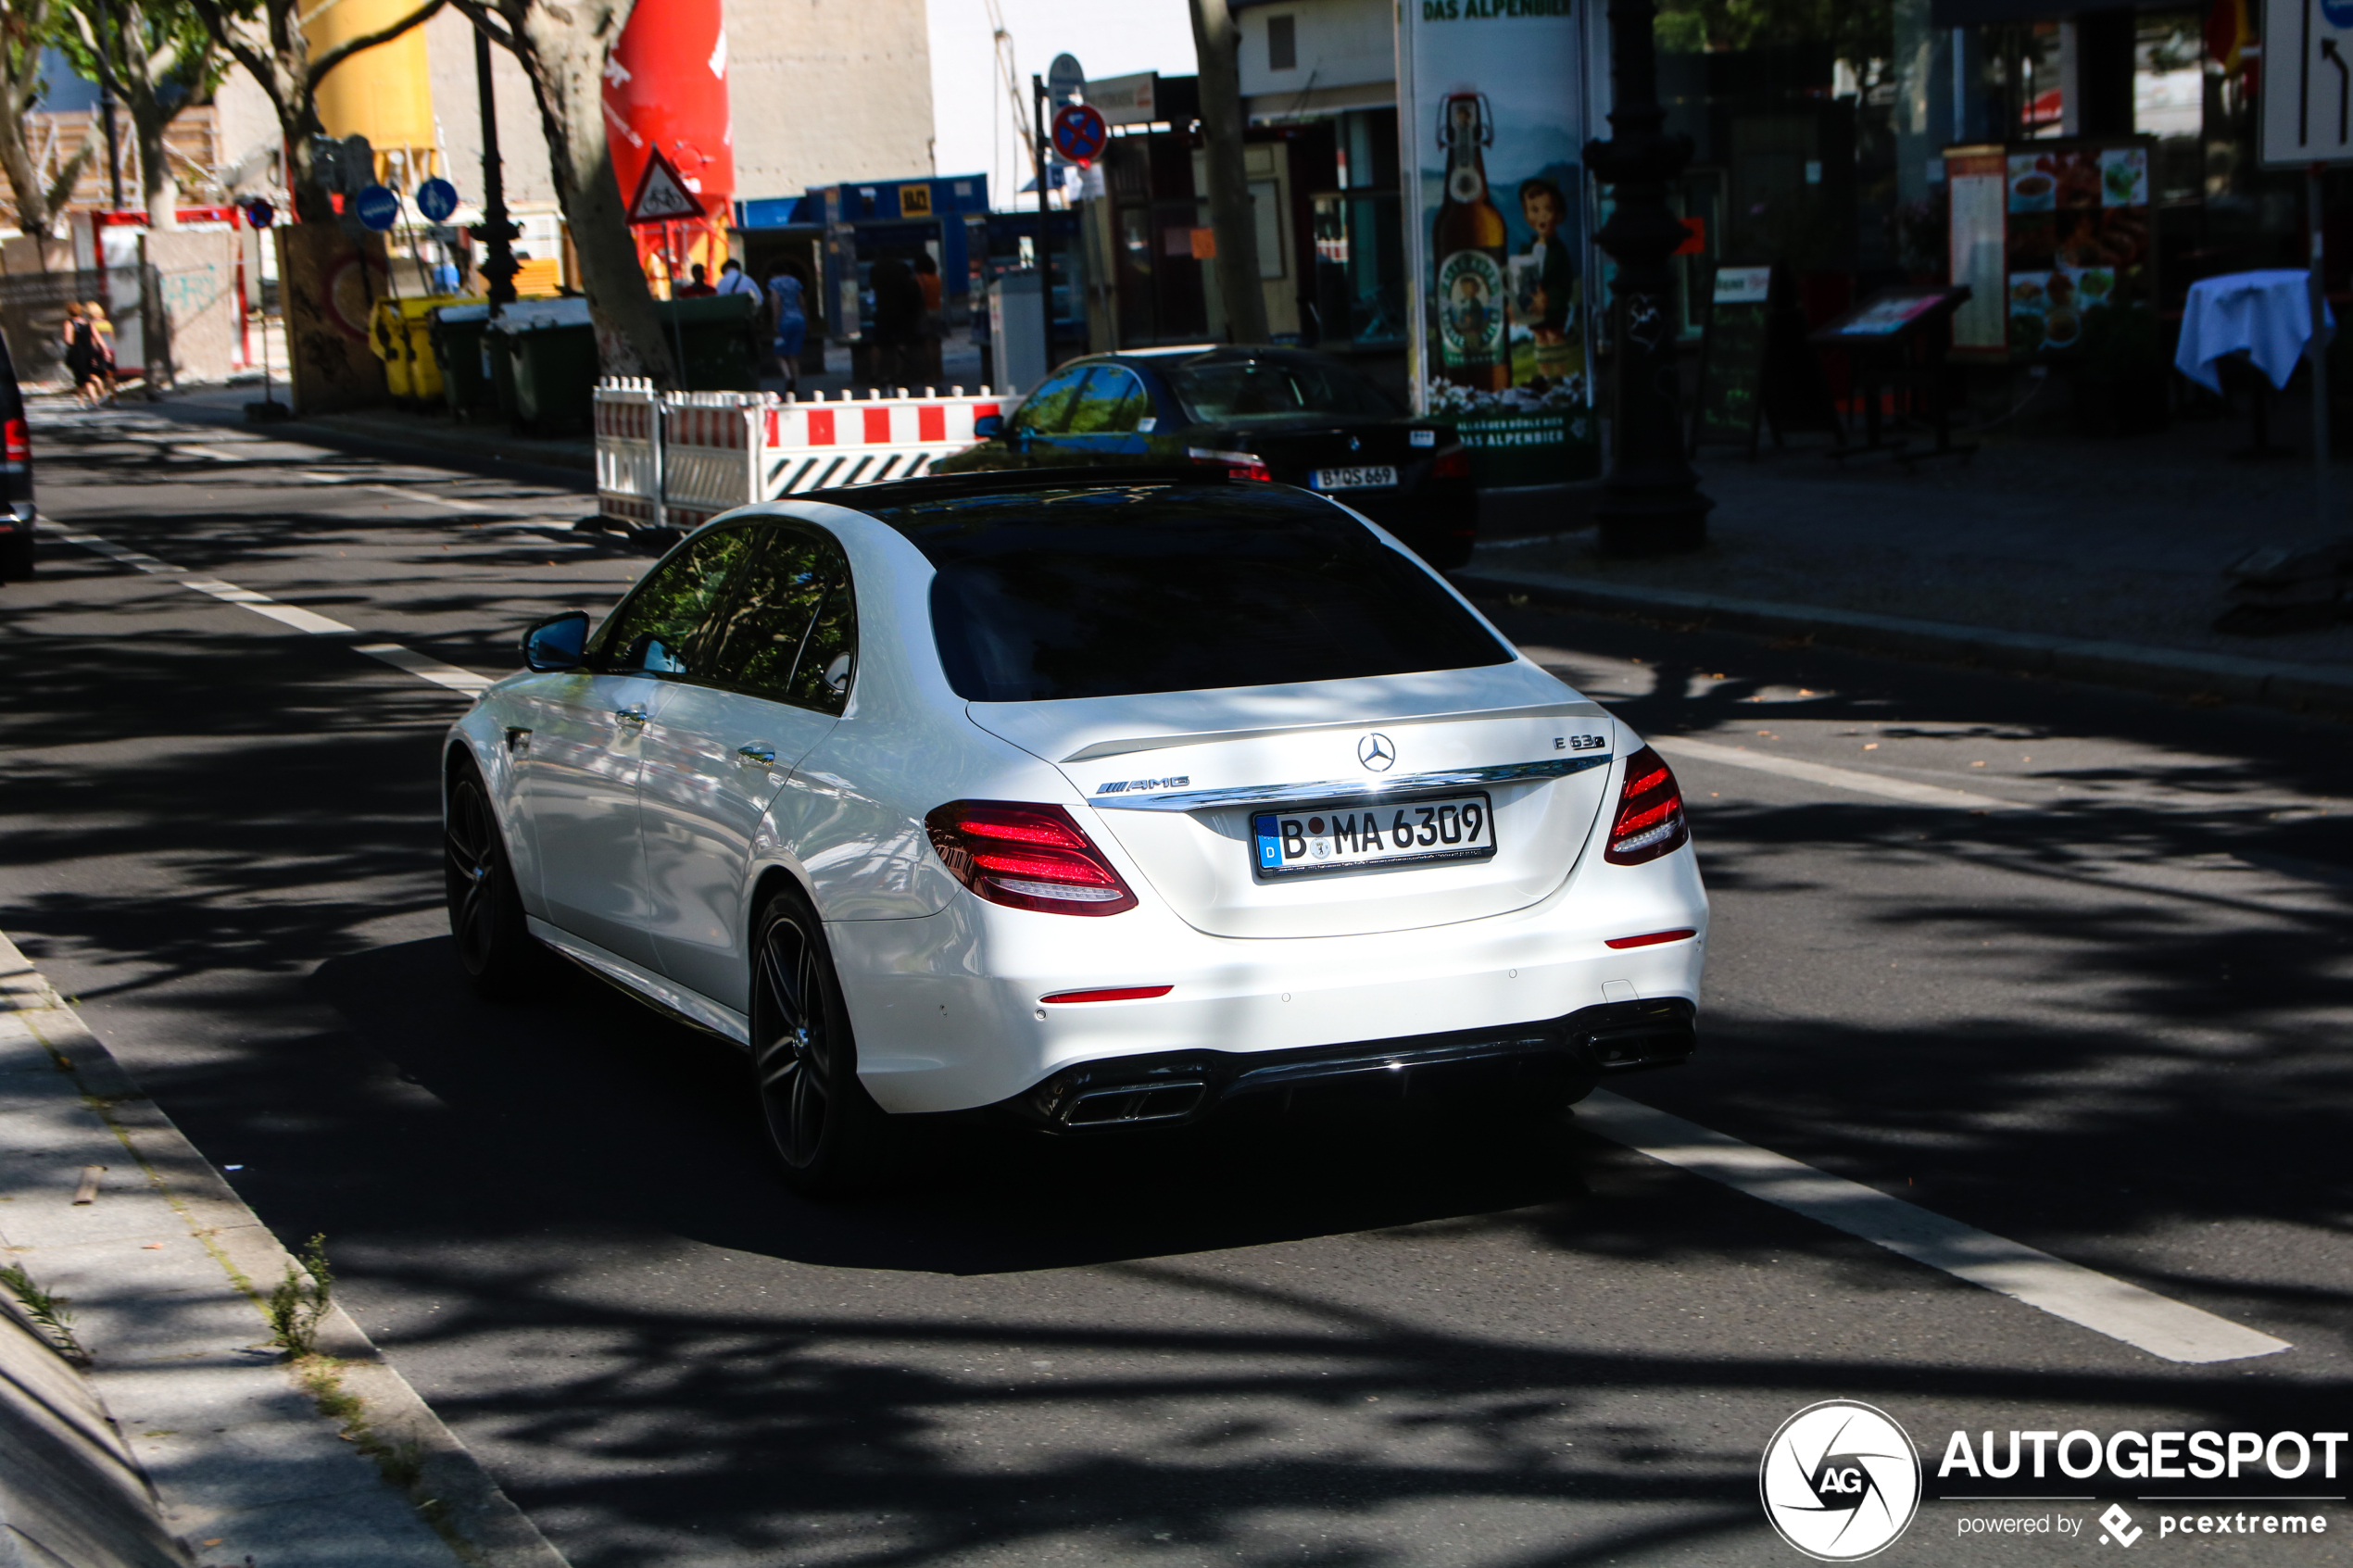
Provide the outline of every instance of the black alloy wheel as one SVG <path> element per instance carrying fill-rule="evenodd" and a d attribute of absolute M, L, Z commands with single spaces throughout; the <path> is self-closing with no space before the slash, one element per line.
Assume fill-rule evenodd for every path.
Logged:
<path fill-rule="evenodd" d="M 867 1188 L 880 1179 L 886 1163 L 887 1118 L 857 1080 L 854 1042 L 820 923 L 805 899 L 793 891 L 771 898 L 756 925 L 750 1022 L 754 1074 L 764 1128 L 787 1185 L 810 1197 L 841 1197 Z"/>
<path fill-rule="evenodd" d="M 0 582 L 31 580 L 35 574 L 35 543 L 33 535 L 28 533 L 12 534 L 0 541 Z"/>
<path fill-rule="evenodd" d="M 537 945 L 528 935 L 520 897 L 491 805 L 478 771 L 469 761 L 459 767 L 449 785 L 445 830 L 445 885 L 452 934 L 461 967 L 479 993 L 496 999 L 512 996 L 530 976 L 538 958 Z"/>

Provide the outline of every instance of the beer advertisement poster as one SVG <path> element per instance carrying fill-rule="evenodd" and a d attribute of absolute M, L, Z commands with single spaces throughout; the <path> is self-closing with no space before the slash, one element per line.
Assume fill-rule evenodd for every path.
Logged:
<path fill-rule="evenodd" d="M 1413 370 L 1419 411 L 1456 424 L 1481 485 L 1542 484 L 1592 477 L 1600 471 L 1598 425 L 1593 409 L 1586 280 L 1591 267 L 1580 152 L 1585 139 L 1582 23 L 1574 0 L 1406 0 L 1400 11 L 1403 167 L 1413 171 L 1409 238 L 1417 287 Z"/>

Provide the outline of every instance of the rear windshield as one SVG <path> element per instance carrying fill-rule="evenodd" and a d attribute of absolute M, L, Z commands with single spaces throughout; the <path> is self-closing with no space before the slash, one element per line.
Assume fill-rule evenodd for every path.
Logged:
<path fill-rule="evenodd" d="M 1278 420 L 1312 413 L 1395 417 L 1403 411 L 1376 385 L 1347 367 L 1311 359 L 1268 358 L 1210 358 L 1169 369 L 1164 375 L 1195 422 L 1227 423 Z"/>
<path fill-rule="evenodd" d="M 1329 503 L 1290 491 L 1225 485 L 1167 485 L 959 498 L 875 512 L 913 540 L 937 568 L 930 607 L 937 643 L 951 687 L 968 701 L 1020 702 L 1323 681 L 1504 664 L 1516 656 L 1421 567 Z"/>

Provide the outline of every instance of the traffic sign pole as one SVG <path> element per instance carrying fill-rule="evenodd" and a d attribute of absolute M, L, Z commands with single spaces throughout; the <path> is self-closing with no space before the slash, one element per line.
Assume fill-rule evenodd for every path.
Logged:
<path fill-rule="evenodd" d="M 1049 142 L 1044 111 L 1048 94 L 1043 80 L 1033 74 L 1034 146 L 1039 222 L 1034 256 L 1040 296 L 1044 355 L 1040 383 L 1054 370 L 1054 338 L 1051 291 L 1051 260 L 1047 179 Z"/>

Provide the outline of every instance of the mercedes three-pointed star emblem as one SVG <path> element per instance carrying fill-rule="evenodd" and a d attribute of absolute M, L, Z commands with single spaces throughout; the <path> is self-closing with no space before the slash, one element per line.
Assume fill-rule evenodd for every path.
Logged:
<path fill-rule="evenodd" d="M 1358 744 L 1357 754 L 1360 762 L 1367 771 L 1383 771 L 1392 766 L 1396 757 L 1393 744 L 1388 736 L 1377 731 L 1364 735 Z"/>

